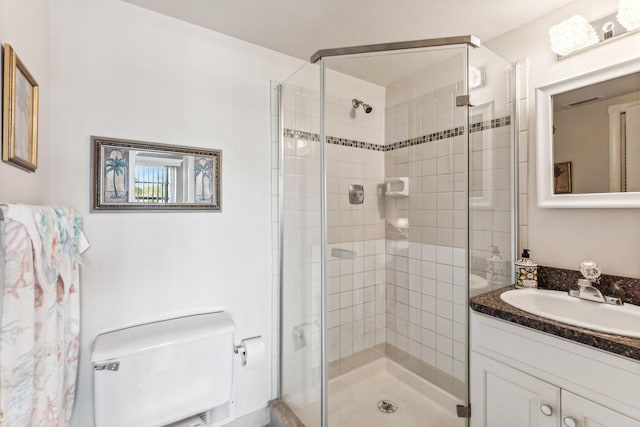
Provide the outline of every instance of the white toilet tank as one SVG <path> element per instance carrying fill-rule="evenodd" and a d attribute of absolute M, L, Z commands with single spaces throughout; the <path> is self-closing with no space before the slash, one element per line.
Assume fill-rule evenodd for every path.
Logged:
<path fill-rule="evenodd" d="M 231 401 L 234 324 L 225 312 L 216 312 L 178 318 L 141 325 L 99 335 L 95 340 L 92 357 L 94 372 L 94 418 L 96 427 L 131 427 L 162 426 L 224 404 Z"/>

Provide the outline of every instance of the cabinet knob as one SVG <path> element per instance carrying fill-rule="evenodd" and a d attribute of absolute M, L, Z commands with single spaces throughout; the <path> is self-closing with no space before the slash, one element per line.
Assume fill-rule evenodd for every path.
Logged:
<path fill-rule="evenodd" d="M 547 416 L 551 416 L 553 412 L 553 410 L 551 406 L 547 404 L 541 404 L 540 406 L 540 410 L 543 415 Z"/>
<path fill-rule="evenodd" d="M 568 416 L 563 418 L 563 422 L 566 427 L 577 427 L 577 423 L 575 419 L 572 417 Z"/>

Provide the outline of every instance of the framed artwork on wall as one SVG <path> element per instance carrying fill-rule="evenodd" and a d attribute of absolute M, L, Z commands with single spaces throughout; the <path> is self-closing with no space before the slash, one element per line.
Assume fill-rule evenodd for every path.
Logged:
<path fill-rule="evenodd" d="M 3 86 L 3 125 L 2 160 L 28 171 L 34 172 L 37 168 L 38 156 L 38 106 L 39 86 L 37 82 L 9 44 L 4 44 Z"/>
<path fill-rule="evenodd" d="M 572 185 L 571 166 L 571 162 L 563 162 L 559 163 L 554 163 L 554 194 L 572 193 Z"/>
<path fill-rule="evenodd" d="M 204 211 L 221 212 L 221 150 L 102 137 L 92 136 L 92 211 Z"/>

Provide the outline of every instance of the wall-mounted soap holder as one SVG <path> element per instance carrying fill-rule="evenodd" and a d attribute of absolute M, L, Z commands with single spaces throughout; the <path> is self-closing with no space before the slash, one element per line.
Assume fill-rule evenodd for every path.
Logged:
<path fill-rule="evenodd" d="M 331 256 L 337 258 L 343 259 L 354 260 L 356 257 L 356 253 L 357 252 L 348 250 L 337 248 L 332 248 L 331 252 Z"/>
<path fill-rule="evenodd" d="M 395 177 L 393 178 L 385 178 L 385 196 L 397 197 L 408 196 L 409 194 L 409 177 Z"/>

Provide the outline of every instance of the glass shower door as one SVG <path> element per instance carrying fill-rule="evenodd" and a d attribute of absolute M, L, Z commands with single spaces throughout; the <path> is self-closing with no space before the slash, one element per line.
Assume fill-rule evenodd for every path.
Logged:
<path fill-rule="evenodd" d="M 327 250 L 328 338 L 328 426 L 335 427 L 355 425 L 354 416 L 360 425 L 380 426 L 390 422 L 403 425 L 400 417 L 425 421 L 425 425 L 461 425 L 465 422 L 456 418 L 456 405 L 467 405 L 467 309 L 468 181 L 467 160 L 469 108 L 457 104 L 468 95 L 467 73 L 468 45 L 454 45 L 434 48 L 396 51 L 324 58 L 324 127 L 327 138 L 327 241 L 329 248 L 352 251 L 352 259 L 338 259 Z M 386 400 L 400 404 L 402 412 L 381 415 L 375 405 Z M 356 184 L 364 187 L 364 204 L 351 204 L 347 192 Z M 353 98 L 364 101 L 372 110 L 353 105 Z M 420 385 L 412 389 L 407 384 Z"/>
<path fill-rule="evenodd" d="M 513 112 L 515 95 L 513 65 L 486 48 L 471 49 L 469 59 L 470 96 L 471 104 L 469 117 L 470 123 L 469 171 L 469 217 L 470 221 L 469 240 L 470 297 L 512 284 L 513 269 L 515 253 L 515 181 L 514 177 L 516 160 L 515 155 Z"/>
<path fill-rule="evenodd" d="M 307 64 L 279 86 L 280 152 L 279 166 L 280 240 L 280 380 L 280 397 L 307 427 L 321 426 L 321 203 L 322 178 L 321 165 L 319 89 L 320 78 L 318 65 Z"/>
<path fill-rule="evenodd" d="M 469 298 L 512 284 L 516 236 L 516 186 L 515 173 L 517 164 L 514 125 L 515 97 L 513 64 L 509 63 L 485 47 L 470 50 L 469 63 L 470 100 L 472 105 L 469 109 L 470 130 L 469 161 Z M 471 342 L 477 337 L 469 336 Z"/>

